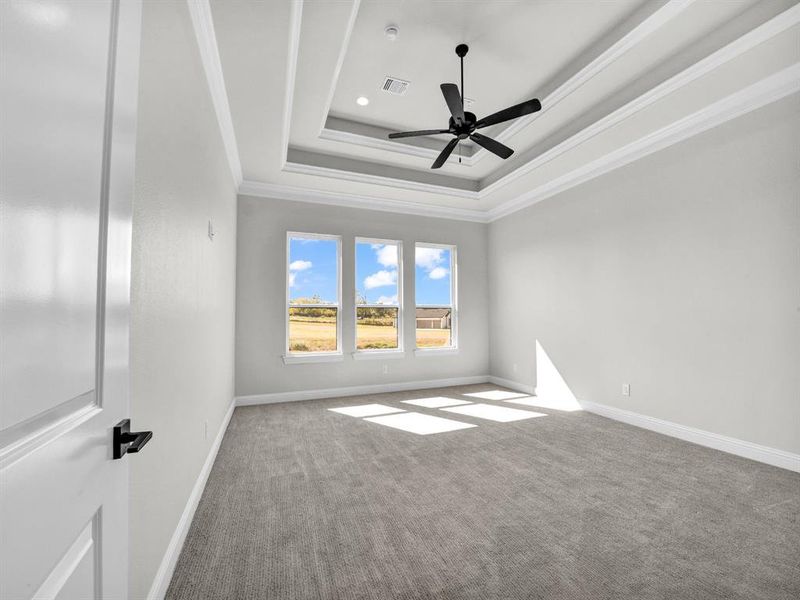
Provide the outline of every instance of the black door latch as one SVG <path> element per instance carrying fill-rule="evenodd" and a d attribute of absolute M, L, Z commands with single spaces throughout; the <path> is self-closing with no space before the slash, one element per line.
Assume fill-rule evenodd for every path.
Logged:
<path fill-rule="evenodd" d="M 124 419 L 117 424 L 113 429 L 113 459 L 119 459 L 127 453 L 136 453 L 140 451 L 142 447 L 146 445 L 153 436 L 152 431 L 134 432 L 130 432 L 130 419 Z"/>

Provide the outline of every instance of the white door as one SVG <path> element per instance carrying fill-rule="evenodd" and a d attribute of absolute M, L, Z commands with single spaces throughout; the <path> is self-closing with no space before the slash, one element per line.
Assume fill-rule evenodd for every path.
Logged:
<path fill-rule="evenodd" d="M 0 145 L 0 221 L 0 597 L 4 600 L 118 598 L 127 597 L 128 462 L 137 456 L 112 459 L 112 427 L 127 416 L 129 384 L 128 363 L 128 330 L 131 226 L 141 0 L 1 0 L 0 5 Z"/>

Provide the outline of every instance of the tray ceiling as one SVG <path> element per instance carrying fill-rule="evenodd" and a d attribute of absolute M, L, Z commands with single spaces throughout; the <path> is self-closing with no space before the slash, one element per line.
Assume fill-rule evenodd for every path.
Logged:
<path fill-rule="evenodd" d="M 702 129 L 702 123 L 728 119 L 797 91 L 800 75 L 800 7 L 795 0 L 754 1 L 664 0 L 473 2 L 386 1 L 270 2 L 212 0 L 209 11 L 193 9 L 198 39 L 224 133 L 227 120 L 241 166 L 242 192 L 312 200 L 480 220 L 503 214 L 526 198 L 534 201 L 613 164 L 620 153 L 626 156 Z M 388 131 L 444 127 L 449 116 L 438 87 L 441 82 L 458 82 L 458 59 L 452 50 L 461 41 L 471 45 L 465 62 L 466 96 L 476 100 L 472 109 L 479 117 L 534 96 L 544 103 L 541 112 L 486 131 L 517 151 L 507 162 L 467 143 L 437 172 L 429 168 L 448 136 L 389 141 Z M 411 81 L 407 94 L 396 97 L 379 90 L 385 75 Z M 382 30 L 391 23 L 400 27 L 399 39 L 390 42 Z M 370 98 L 367 107 L 356 104 L 358 96 Z"/>

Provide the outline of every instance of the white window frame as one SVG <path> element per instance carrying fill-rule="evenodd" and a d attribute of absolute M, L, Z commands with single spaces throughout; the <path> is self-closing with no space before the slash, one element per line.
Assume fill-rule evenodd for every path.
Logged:
<path fill-rule="evenodd" d="M 457 282 L 458 278 L 457 269 L 457 245 L 422 242 L 415 242 L 414 246 L 415 258 L 414 266 L 415 286 L 414 320 L 415 340 L 415 355 L 422 356 L 449 355 L 458 354 L 459 349 L 458 340 L 458 307 Z M 416 304 L 416 275 L 417 271 L 416 258 L 416 251 L 418 247 L 427 248 L 445 249 L 450 251 L 450 287 L 451 305 Z M 416 308 L 447 308 L 451 310 L 451 346 L 436 348 L 420 348 L 416 346 Z"/>
<path fill-rule="evenodd" d="M 354 340 L 355 349 L 352 357 L 357 360 L 366 359 L 401 358 L 405 355 L 403 339 L 403 271 L 403 245 L 401 240 L 393 240 L 365 237 L 356 237 L 354 241 L 354 286 L 353 290 Z M 376 304 L 357 304 L 358 282 L 356 278 L 357 272 L 357 248 L 359 243 L 393 245 L 397 246 L 398 256 L 397 276 L 398 320 L 397 325 L 398 347 L 393 349 L 358 349 L 358 336 L 357 332 L 358 314 L 358 307 L 394 308 L 396 305 Z"/>
<path fill-rule="evenodd" d="M 285 364 L 319 362 L 331 362 L 343 360 L 342 343 L 342 237 L 338 235 L 298 232 L 294 231 L 287 231 L 286 235 L 285 256 L 285 352 L 283 358 Z M 290 280 L 290 271 L 289 267 L 291 262 L 290 241 L 294 238 L 328 240 L 336 241 L 337 255 L 337 279 L 336 283 L 337 295 L 337 304 L 290 305 L 291 288 L 289 284 Z M 289 328 L 289 309 L 294 306 L 332 308 L 337 308 L 336 332 L 337 346 L 336 351 L 316 352 L 294 352 L 290 351 Z"/>

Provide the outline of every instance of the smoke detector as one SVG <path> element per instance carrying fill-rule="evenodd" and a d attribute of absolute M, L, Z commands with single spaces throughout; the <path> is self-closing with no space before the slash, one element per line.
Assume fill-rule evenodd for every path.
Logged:
<path fill-rule="evenodd" d="M 385 35 L 390 41 L 394 42 L 398 38 L 399 34 L 399 27 L 395 25 L 391 25 L 386 26 L 384 30 Z"/>
<path fill-rule="evenodd" d="M 386 92 L 393 95 L 403 96 L 407 91 L 410 82 L 393 77 L 387 75 L 381 87 L 382 91 Z"/>

